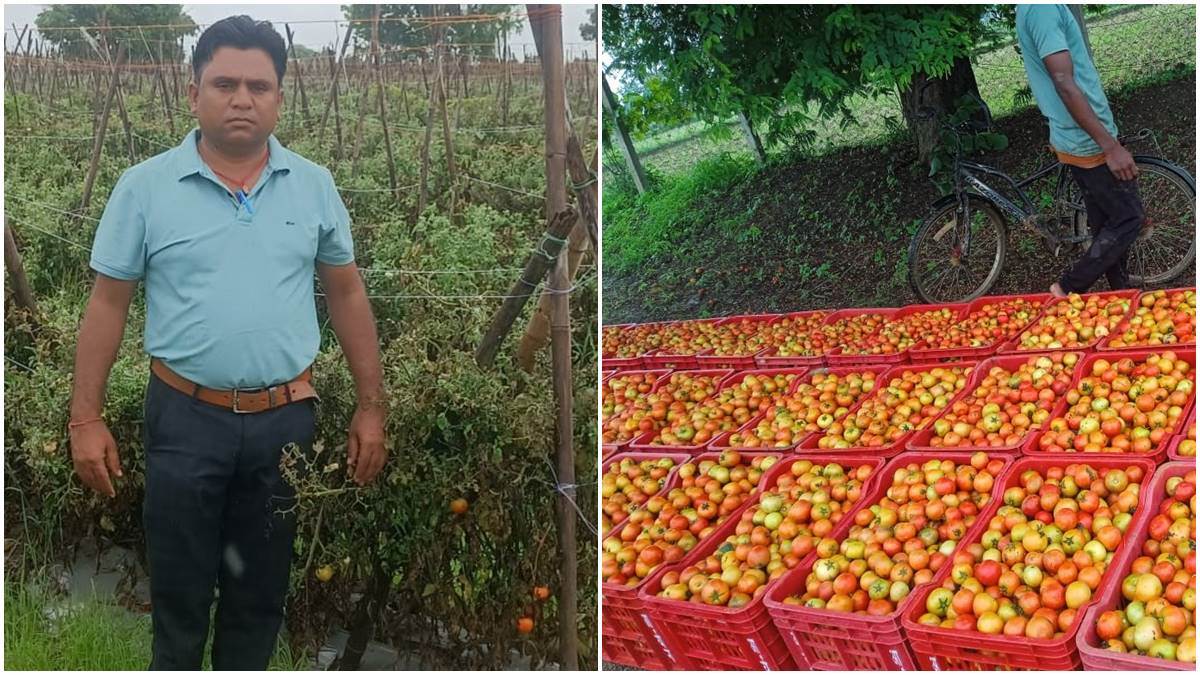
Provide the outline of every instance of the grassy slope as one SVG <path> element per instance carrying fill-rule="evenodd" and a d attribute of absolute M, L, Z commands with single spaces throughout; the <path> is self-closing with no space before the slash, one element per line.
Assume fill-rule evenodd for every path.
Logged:
<path fill-rule="evenodd" d="M 1115 11 L 1089 21 L 1089 36 L 1107 88 L 1114 90 L 1131 86 L 1179 65 L 1194 64 L 1194 39 L 1195 7 L 1186 5 L 1152 5 Z M 635 147 L 647 164 L 671 174 L 686 171 L 702 158 L 726 152 L 748 156 L 745 144 L 733 121 L 724 124 L 733 132 L 713 135 L 699 121 L 663 130 L 635 141 Z M 816 128 L 818 140 L 805 151 L 810 155 L 817 155 L 850 145 L 885 143 L 888 139 L 889 127 L 903 123 L 896 96 L 886 95 L 877 97 L 855 97 L 851 103 L 856 115 L 854 123 L 843 126 L 840 120 L 830 120 Z M 995 115 L 1003 116 L 1028 108 L 1032 101 L 1022 95 L 1028 88 L 1021 61 L 1011 45 L 1003 45 L 974 59 L 978 83 Z M 787 148 L 778 145 L 768 149 L 771 154 L 785 153 Z"/>
<path fill-rule="evenodd" d="M 722 155 L 701 162 L 685 173 L 661 175 L 655 193 L 637 198 L 619 180 L 606 183 L 604 205 L 604 323 L 825 307 L 887 305 L 915 301 L 907 285 L 903 260 L 908 238 L 938 192 L 912 160 L 913 149 L 902 140 L 868 138 L 859 145 L 812 156 L 809 152 L 775 156 L 769 167 L 758 172 L 744 155 Z M 1135 81 L 1122 77 L 1107 83 L 1119 127 L 1128 132 L 1148 127 L 1157 133 L 1163 155 L 1195 172 L 1195 69 L 1184 72 L 1169 68 L 1152 75 L 1142 70 Z M 1010 233 L 1010 255 L 995 292 L 1043 290 L 1069 261 L 1052 257 L 1026 229 Z M 998 119 L 998 129 L 1009 136 L 1009 150 L 984 159 L 1016 175 L 1029 172 L 1045 161 L 1045 123 L 1036 109 L 1025 107 Z M 1150 22 L 1129 23 L 1139 10 L 1113 19 L 1110 32 Z M 1093 35 L 1097 50 L 1108 49 L 1112 39 L 1102 29 Z M 1158 36 L 1172 40 L 1179 30 L 1157 25 Z M 980 68 L 981 89 L 990 100 L 998 100 L 984 82 L 986 68 Z M 1154 148 L 1143 145 L 1131 149 L 1154 153 Z M 1194 22 L 1183 31 L 1192 39 Z"/>
<path fill-rule="evenodd" d="M 46 615 L 47 608 L 56 605 L 33 584 L 6 584 L 4 595 L 4 669 L 9 670 L 142 670 L 149 666 L 151 655 L 151 616 L 133 614 L 120 607 L 95 599 L 80 604 L 53 622 Z M 307 670 L 310 666 L 306 657 L 289 654 L 286 641 L 280 640 L 269 670 Z M 210 669 L 207 650 L 204 667 Z"/>

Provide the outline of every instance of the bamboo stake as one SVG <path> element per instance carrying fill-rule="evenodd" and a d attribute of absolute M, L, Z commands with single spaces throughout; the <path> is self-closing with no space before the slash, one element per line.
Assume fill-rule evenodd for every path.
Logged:
<path fill-rule="evenodd" d="M 568 261 L 560 254 L 549 282 L 555 293 L 551 318 L 553 386 L 557 409 L 556 475 L 558 483 L 557 514 L 559 554 L 562 563 L 557 607 L 560 669 L 578 670 L 577 593 L 577 559 L 573 417 L 573 406 Z M 566 161 L 567 146 L 562 44 L 561 5 L 526 5 L 535 38 L 540 34 L 542 47 L 543 96 L 546 131 L 546 207 L 548 216 L 566 208 Z"/>
<path fill-rule="evenodd" d="M 353 24 L 349 22 L 333 71 L 331 89 L 332 96 L 327 102 L 322 118 L 318 138 L 318 145 L 323 144 L 325 131 L 330 112 L 330 108 L 337 105 L 339 76 L 343 65 L 346 51 L 352 36 Z M 335 116 L 335 123 L 338 128 L 338 143 L 341 144 L 340 122 Z"/>
<path fill-rule="evenodd" d="M 119 71 L 125 60 L 125 52 L 124 45 L 119 45 L 116 59 L 113 66 L 112 76 L 108 94 L 101 112 L 100 119 L 94 134 L 93 147 L 88 171 L 85 178 L 79 214 L 83 216 L 87 212 L 97 172 L 105 134 L 114 99 L 119 87 Z"/>
<path fill-rule="evenodd" d="M 38 316 L 36 301 L 23 266 L 23 262 L 12 231 L 6 216 L 4 216 L 4 261 L 14 293 L 14 299 L 18 305 L 29 310 L 34 317 Z"/>
<path fill-rule="evenodd" d="M 380 69 L 379 34 L 380 5 L 376 4 L 374 12 L 374 19 L 372 29 L 372 47 L 376 85 L 378 94 L 378 101 L 380 120 L 383 127 L 383 135 L 388 165 L 389 185 L 394 199 L 399 200 L 399 195 L 397 191 L 397 184 L 395 164 L 391 143 L 385 99 L 385 89 L 382 74 Z"/>
<path fill-rule="evenodd" d="M 564 209 L 552 217 L 536 248 L 527 258 L 521 275 L 508 292 L 502 305 L 493 318 L 475 353 L 476 362 L 482 367 L 489 367 L 493 364 L 499 347 L 526 303 L 559 255 L 565 239 L 575 224 L 577 216 L 573 209 Z"/>
<path fill-rule="evenodd" d="M 426 115 L 426 126 L 421 155 L 420 185 L 417 208 L 413 223 L 414 228 L 419 220 L 428 202 L 429 195 L 428 184 L 430 157 L 430 148 L 432 137 L 436 99 L 440 88 L 436 82 L 428 87 L 429 98 Z M 434 63 L 434 77 L 440 80 L 441 74 L 441 39 L 442 31 L 440 25 L 435 25 Z M 438 5 L 433 6 L 433 15 L 436 19 L 438 13 Z"/>

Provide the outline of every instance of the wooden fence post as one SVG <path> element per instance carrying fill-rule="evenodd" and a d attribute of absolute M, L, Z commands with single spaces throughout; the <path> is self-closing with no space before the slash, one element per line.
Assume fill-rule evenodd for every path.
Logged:
<path fill-rule="evenodd" d="M 119 86 L 119 73 L 125 59 L 125 52 L 124 45 L 119 45 L 116 58 L 113 67 L 109 90 L 94 135 L 92 152 L 88 170 L 85 179 L 79 214 L 81 216 L 86 215 L 90 200 L 98 168 L 108 121 L 116 93 Z"/>
<path fill-rule="evenodd" d="M 38 314 L 36 301 L 23 266 L 23 262 L 6 215 L 4 221 L 4 261 L 14 293 L 14 299 L 18 305 L 29 310 L 35 318 Z"/>

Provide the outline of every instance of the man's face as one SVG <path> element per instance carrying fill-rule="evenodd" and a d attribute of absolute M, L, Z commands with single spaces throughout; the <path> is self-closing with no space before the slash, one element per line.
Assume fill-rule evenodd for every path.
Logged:
<path fill-rule="evenodd" d="M 283 101 L 283 93 L 271 59 L 262 49 L 241 49 L 230 47 L 219 47 L 214 53 L 211 61 L 203 67 L 199 81 L 189 85 L 189 100 L 192 112 L 196 115 L 202 135 L 225 147 L 256 147 L 265 142 L 276 126 Z"/>

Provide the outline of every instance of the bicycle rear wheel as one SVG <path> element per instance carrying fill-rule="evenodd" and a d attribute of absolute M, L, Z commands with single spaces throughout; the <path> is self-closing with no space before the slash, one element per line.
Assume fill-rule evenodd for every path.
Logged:
<path fill-rule="evenodd" d="M 969 196 L 970 247 L 964 252 L 962 245 L 957 203 L 951 201 L 936 208 L 921 225 L 910 244 L 908 255 L 908 277 L 915 295 L 924 303 L 952 303 L 969 301 L 983 295 L 994 286 L 1004 265 L 1007 243 L 1007 230 L 1005 218 L 990 202 L 974 196 Z"/>
<path fill-rule="evenodd" d="M 1134 158 L 1139 170 L 1138 190 L 1145 212 L 1145 220 L 1141 233 L 1129 250 L 1128 267 L 1131 282 L 1138 287 L 1162 285 L 1181 275 L 1195 260 L 1196 194 L 1194 180 L 1185 170 L 1167 161 L 1152 157 L 1138 156 Z M 1076 234 L 1090 237 L 1080 245 L 1083 251 L 1092 244 L 1085 211 L 1081 209 L 1076 212 L 1074 224 Z M 1072 180 L 1067 192 L 1069 201 L 1082 204 L 1077 185 Z"/>

